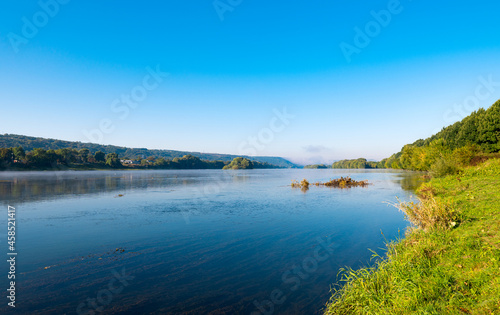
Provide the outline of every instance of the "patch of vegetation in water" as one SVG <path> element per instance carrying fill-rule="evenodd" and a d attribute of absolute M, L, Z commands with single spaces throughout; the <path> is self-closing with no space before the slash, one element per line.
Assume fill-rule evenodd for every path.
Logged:
<path fill-rule="evenodd" d="M 292 181 L 291 187 L 296 188 L 309 189 L 309 185 L 319 186 L 323 186 L 342 189 L 346 188 L 359 187 L 365 187 L 369 185 L 367 180 L 360 181 L 356 181 L 348 176 L 346 177 L 341 177 L 337 179 L 333 179 L 325 183 L 319 182 L 314 183 L 310 184 L 305 178 L 300 183 L 296 180 Z"/>

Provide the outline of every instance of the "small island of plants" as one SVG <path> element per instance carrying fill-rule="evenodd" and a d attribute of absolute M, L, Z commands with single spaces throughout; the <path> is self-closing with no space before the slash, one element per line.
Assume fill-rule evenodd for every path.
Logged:
<path fill-rule="evenodd" d="M 348 176 L 346 177 L 341 177 L 337 179 L 333 179 L 325 183 L 319 182 L 314 183 L 310 184 L 305 178 L 300 182 L 296 180 L 292 181 L 291 188 L 301 188 L 307 190 L 309 187 L 309 185 L 319 186 L 323 186 L 342 189 L 344 188 L 361 187 L 365 187 L 369 184 L 367 180 L 357 181 Z"/>

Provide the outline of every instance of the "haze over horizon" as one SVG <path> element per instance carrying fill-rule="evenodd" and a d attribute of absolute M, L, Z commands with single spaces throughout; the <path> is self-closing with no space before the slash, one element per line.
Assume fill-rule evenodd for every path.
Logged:
<path fill-rule="evenodd" d="M 496 24 L 500 3 L 489 1 L 467 6 L 450 1 L 392 1 L 315 3 L 299 1 L 285 5 L 260 1 L 226 1 L 172 2 L 143 5 L 128 1 L 120 2 L 119 6 L 109 3 L 44 0 L 38 2 L 22 3 L 10 1 L 0 4 L 0 82 L 2 89 L 0 132 L 40 137 L 132 147 L 245 155 L 280 156 L 299 164 L 330 163 L 335 160 L 362 157 L 379 160 L 399 151 L 403 145 L 429 136 L 481 107 L 487 108 L 500 98 L 500 47 Z"/>

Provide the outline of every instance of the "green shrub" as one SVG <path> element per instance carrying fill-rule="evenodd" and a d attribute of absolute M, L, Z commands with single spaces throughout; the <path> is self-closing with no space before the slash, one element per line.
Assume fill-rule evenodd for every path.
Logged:
<path fill-rule="evenodd" d="M 468 145 L 463 147 L 455 149 L 452 154 L 451 158 L 454 164 L 460 167 L 462 167 L 469 166 L 474 157 L 480 152 L 480 147 L 476 145 Z"/>
<path fill-rule="evenodd" d="M 433 176 L 436 177 L 443 177 L 449 175 L 453 175 L 458 173 L 459 169 L 450 159 L 445 158 L 441 157 L 441 158 L 437 159 L 435 163 L 433 164 L 432 165 L 430 170 Z"/>
<path fill-rule="evenodd" d="M 420 199 L 419 202 L 406 202 L 395 205 L 399 209 L 405 214 L 407 220 L 417 227 L 424 230 L 437 229 L 447 229 L 455 227 L 461 220 L 460 216 L 449 203 L 437 200 L 433 198 L 426 199 Z"/>

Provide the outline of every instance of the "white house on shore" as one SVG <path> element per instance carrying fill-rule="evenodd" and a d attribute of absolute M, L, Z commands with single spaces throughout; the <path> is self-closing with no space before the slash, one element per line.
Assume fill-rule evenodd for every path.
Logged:
<path fill-rule="evenodd" d="M 123 164 L 133 165 L 137 165 L 141 163 L 139 161 L 127 160 L 121 160 L 119 161 Z"/>

